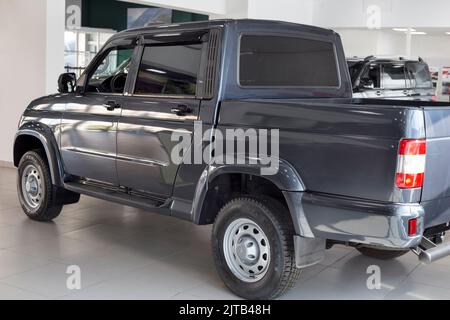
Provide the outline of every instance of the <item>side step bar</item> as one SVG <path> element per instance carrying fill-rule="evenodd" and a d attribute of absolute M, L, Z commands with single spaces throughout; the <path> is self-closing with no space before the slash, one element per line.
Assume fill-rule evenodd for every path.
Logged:
<path fill-rule="evenodd" d="M 450 255 L 450 242 L 444 243 L 438 245 L 428 239 L 423 237 L 420 245 L 417 251 L 413 252 L 419 255 L 419 259 L 422 263 L 429 264 L 435 261 L 446 257 Z"/>
<path fill-rule="evenodd" d="M 163 214 L 169 214 L 161 211 L 168 210 L 168 205 L 169 199 L 165 202 L 154 199 L 146 198 L 134 195 L 132 195 L 122 192 L 109 189 L 102 188 L 94 185 L 82 183 L 72 182 L 67 182 L 64 187 L 68 190 L 78 193 L 108 201 L 112 201 L 113 202 L 138 208 L 145 210 L 156 211 Z"/>

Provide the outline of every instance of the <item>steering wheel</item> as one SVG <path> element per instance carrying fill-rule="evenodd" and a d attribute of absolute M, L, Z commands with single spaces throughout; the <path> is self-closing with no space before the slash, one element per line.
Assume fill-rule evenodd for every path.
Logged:
<path fill-rule="evenodd" d="M 111 86 L 110 86 L 113 76 L 110 76 L 105 79 L 97 86 L 96 91 L 102 93 L 112 92 L 111 91 Z"/>
<path fill-rule="evenodd" d="M 125 87 L 126 80 L 127 78 L 127 74 L 125 73 L 119 73 L 111 78 L 110 83 L 111 92 L 114 93 L 122 93 Z"/>

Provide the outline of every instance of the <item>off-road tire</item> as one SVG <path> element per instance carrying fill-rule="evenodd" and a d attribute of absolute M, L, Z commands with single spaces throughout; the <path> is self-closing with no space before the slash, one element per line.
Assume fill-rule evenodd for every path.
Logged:
<path fill-rule="evenodd" d="M 62 209 L 63 205 L 58 203 L 56 198 L 57 188 L 52 185 L 50 170 L 46 158 L 41 150 L 34 150 L 25 153 L 21 159 L 18 167 L 17 188 L 19 200 L 21 206 L 24 212 L 30 219 L 38 221 L 51 221 L 57 217 L 58 217 Z M 30 164 L 37 169 L 37 176 L 39 176 L 43 191 L 43 195 L 36 207 L 32 207 L 27 203 L 22 186 L 22 178 L 24 171 Z"/>
<path fill-rule="evenodd" d="M 220 211 L 213 226 L 212 239 L 212 248 L 217 270 L 225 285 L 233 292 L 239 296 L 248 299 L 275 299 L 293 287 L 300 275 L 301 269 L 297 268 L 295 261 L 294 238 L 295 231 L 288 210 L 276 200 L 268 197 L 254 197 L 247 196 L 236 198 L 226 203 Z M 246 282 L 238 278 L 233 272 L 227 262 L 224 253 L 224 239 L 227 228 L 237 219 L 248 219 L 256 223 L 268 237 L 270 250 L 270 261 L 266 267 L 267 271 L 262 278 L 255 282 Z"/>

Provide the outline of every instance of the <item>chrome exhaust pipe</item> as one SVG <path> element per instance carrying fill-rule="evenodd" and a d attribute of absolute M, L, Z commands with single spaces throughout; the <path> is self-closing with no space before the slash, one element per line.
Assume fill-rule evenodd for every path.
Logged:
<path fill-rule="evenodd" d="M 419 255 L 419 260 L 425 264 L 429 264 L 433 262 L 442 258 L 444 258 L 450 255 L 450 243 L 446 243 L 427 250 L 422 250 Z"/>
<path fill-rule="evenodd" d="M 420 252 L 418 253 L 419 259 L 422 263 L 429 264 L 438 260 L 446 257 L 450 255 L 450 242 L 438 245 L 434 243 L 428 239 L 424 237 L 419 247 Z"/>

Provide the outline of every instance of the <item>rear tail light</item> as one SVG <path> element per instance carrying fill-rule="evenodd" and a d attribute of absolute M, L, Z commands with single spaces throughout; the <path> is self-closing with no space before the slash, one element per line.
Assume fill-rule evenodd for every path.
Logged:
<path fill-rule="evenodd" d="M 431 99 L 432 101 L 436 102 L 437 100 L 437 96 L 435 95 L 433 95 Z"/>
<path fill-rule="evenodd" d="M 422 139 L 417 140 L 407 139 L 401 139 L 398 152 L 398 157 L 396 175 L 396 186 L 403 189 L 410 188 L 418 188 L 423 186 L 425 168 L 426 150 L 426 140 Z"/>

